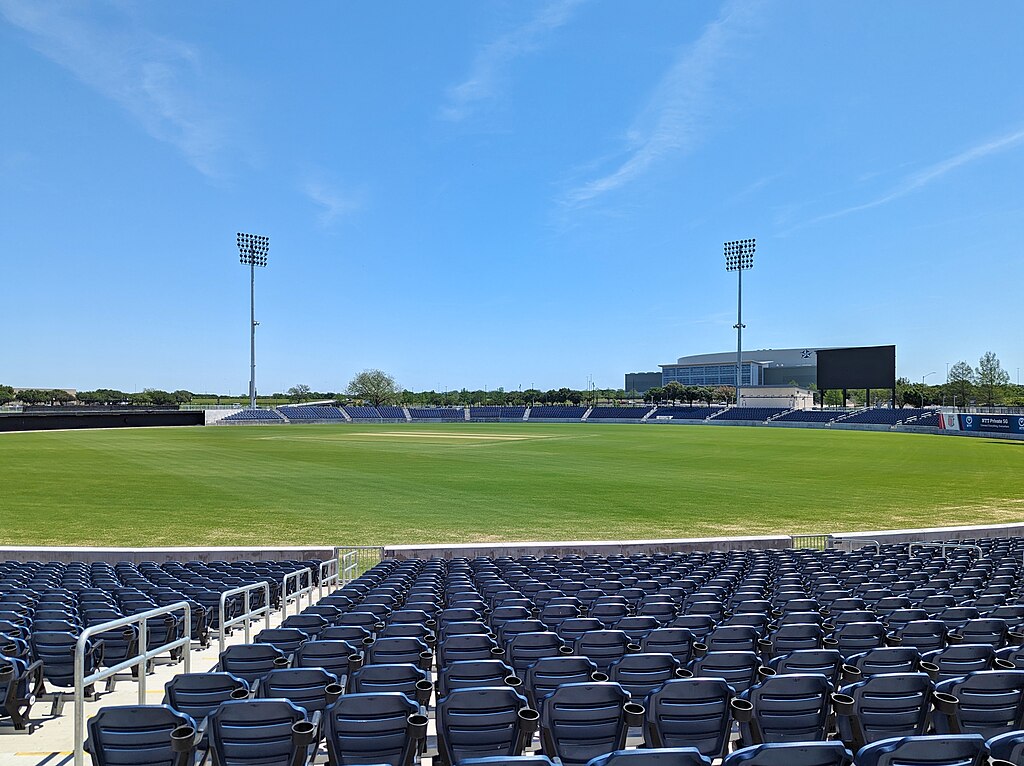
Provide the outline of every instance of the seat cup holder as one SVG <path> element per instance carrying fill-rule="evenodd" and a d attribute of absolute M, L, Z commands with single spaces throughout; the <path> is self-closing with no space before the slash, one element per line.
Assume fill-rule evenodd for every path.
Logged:
<path fill-rule="evenodd" d="M 626 646 L 626 650 L 631 653 L 638 653 L 642 652 L 642 648 L 640 644 L 634 643 L 628 643 Z"/>
<path fill-rule="evenodd" d="M 937 711 L 944 715 L 949 716 L 955 715 L 959 705 L 959 699 L 953 695 L 942 692 L 933 692 L 933 703 Z"/>
<path fill-rule="evenodd" d="M 1014 766 L 1013 762 L 1007 761 L 1007 760 L 991 758 L 988 762 L 988 766 Z"/>
<path fill-rule="evenodd" d="M 421 678 L 415 685 L 417 699 L 421 705 L 425 706 L 429 703 L 430 697 L 434 687 L 432 682 Z"/>
<path fill-rule="evenodd" d="M 354 672 L 363 667 L 365 659 L 362 654 L 351 654 L 348 658 L 349 671 Z"/>
<path fill-rule="evenodd" d="M 861 670 L 855 666 L 847 664 L 843 664 L 841 667 L 841 672 L 844 683 L 851 683 L 859 680 L 864 676 Z"/>
<path fill-rule="evenodd" d="M 628 702 L 624 704 L 623 708 L 627 725 L 631 727 L 637 727 L 642 725 L 645 713 L 645 706 L 632 702 Z"/>
<path fill-rule="evenodd" d="M 491 639 L 496 641 L 497 639 L 497 634 L 492 631 L 488 630 L 485 634 L 487 637 Z"/>
<path fill-rule="evenodd" d="M 839 642 L 837 639 L 829 637 L 825 637 L 822 642 L 823 648 L 828 649 L 834 649 L 839 646 Z"/>
<path fill-rule="evenodd" d="M 536 732 L 539 726 L 540 713 L 536 710 L 528 707 L 519 709 L 518 716 L 520 727 L 524 733 L 531 735 Z"/>
<path fill-rule="evenodd" d="M 428 630 L 432 630 L 436 627 L 437 623 L 435 619 L 427 619 L 423 624 Z"/>
<path fill-rule="evenodd" d="M 292 726 L 291 730 L 293 743 L 299 747 L 307 747 L 315 741 L 317 732 L 317 728 L 312 722 L 306 721 L 297 721 Z"/>
<path fill-rule="evenodd" d="M 675 677 L 681 679 L 689 679 L 694 677 L 693 672 L 685 668 L 677 668 L 674 673 Z"/>
<path fill-rule="evenodd" d="M 429 669 L 432 664 L 433 660 L 433 654 L 428 651 L 424 651 L 419 654 L 420 666 L 425 669 Z"/>
<path fill-rule="evenodd" d="M 287 657 L 276 657 L 273 661 L 273 666 L 276 668 L 287 668 L 289 665 L 289 661 Z"/>
<path fill-rule="evenodd" d="M 421 740 L 426 737 L 428 720 L 427 716 L 420 714 L 413 714 L 407 717 L 407 729 L 411 737 L 416 740 Z"/>
<path fill-rule="evenodd" d="M 170 735 L 172 751 L 176 753 L 188 752 L 194 748 L 196 732 L 195 728 L 189 725 L 183 725 L 173 729 Z"/>
<path fill-rule="evenodd" d="M 239 687 L 232 690 L 230 694 L 230 698 L 234 700 L 241 700 L 249 698 L 249 690 L 243 687 Z"/>
<path fill-rule="evenodd" d="M 956 645 L 964 643 L 964 638 L 962 634 L 956 633 L 947 633 L 946 640 L 947 645 Z"/>
<path fill-rule="evenodd" d="M 753 706 L 748 700 L 740 699 L 734 699 L 730 701 L 730 706 L 734 719 L 740 723 L 748 723 L 752 719 L 753 711 Z"/>
<path fill-rule="evenodd" d="M 776 671 L 769 667 L 765 666 L 761 666 L 757 669 L 757 673 L 761 680 L 763 680 L 777 675 Z"/>
<path fill-rule="evenodd" d="M 1016 665 L 1012 662 L 1008 660 L 1001 658 L 995 658 L 993 665 L 993 669 L 1006 670 L 1015 670 L 1017 669 Z"/>
<path fill-rule="evenodd" d="M 333 704 L 344 692 L 343 687 L 339 684 L 332 683 L 325 686 L 325 694 L 328 704 Z"/>
<path fill-rule="evenodd" d="M 607 674 L 600 671 L 595 671 L 590 674 L 591 681 L 603 683 L 607 682 L 611 679 Z"/>
<path fill-rule="evenodd" d="M 509 675 L 504 678 L 503 681 L 505 685 L 514 688 L 522 687 L 523 680 L 517 676 L 513 675 Z"/>
<path fill-rule="evenodd" d="M 821 627 L 824 632 L 829 633 L 833 633 L 836 629 L 835 624 L 827 620 L 822 622 Z"/>
<path fill-rule="evenodd" d="M 505 656 L 505 650 L 500 647 L 493 647 L 490 651 L 491 657 L 500 658 Z"/>
<path fill-rule="evenodd" d="M 1024 633 L 1016 631 L 1010 631 L 1007 635 L 1007 642 L 1009 646 L 1019 646 L 1024 645 Z"/>
<path fill-rule="evenodd" d="M 374 642 L 374 637 L 368 636 L 363 638 L 361 642 L 363 646 L 367 647 L 371 646 Z"/>
<path fill-rule="evenodd" d="M 573 648 L 568 646 L 563 645 L 558 648 L 558 653 L 565 656 L 571 656 L 574 652 Z"/>
<path fill-rule="evenodd" d="M 903 645 L 903 639 L 900 637 L 890 633 L 885 636 L 885 644 L 890 647 L 898 647 Z"/>
<path fill-rule="evenodd" d="M 832 705 L 836 714 L 842 716 L 849 716 L 853 715 L 855 708 L 855 701 L 852 696 L 840 693 L 833 693 L 831 696 Z"/>
<path fill-rule="evenodd" d="M 919 664 L 919 669 L 930 677 L 933 681 L 937 681 L 939 679 L 940 669 L 938 665 L 934 663 L 926 661 L 921 661 Z"/>
<path fill-rule="evenodd" d="M 705 656 L 708 652 L 708 646 L 701 642 L 694 642 L 692 645 L 692 649 L 694 656 L 699 657 Z"/>
<path fill-rule="evenodd" d="M 14 669 L 13 665 L 5 665 L 2 667 L 0 667 L 0 682 L 9 682 L 14 674 Z"/>

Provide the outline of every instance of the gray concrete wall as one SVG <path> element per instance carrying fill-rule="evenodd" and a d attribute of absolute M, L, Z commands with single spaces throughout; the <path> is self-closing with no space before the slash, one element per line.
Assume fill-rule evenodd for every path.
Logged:
<path fill-rule="evenodd" d="M 301 560 L 313 559 L 328 560 L 334 556 L 334 546 L 272 547 L 263 548 L 247 547 L 219 547 L 102 548 L 94 547 L 34 547 L 0 546 L 0 561 L 47 561 L 68 562 L 75 561 L 116 563 L 122 561 L 137 563 L 144 561 L 162 562 L 167 561 L 238 561 L 242 560 L 261 561 Z"/>
<path fill-rule="evenodd" d="M 1011 523 L 998 525 L 966 526 L 896 530 L 886 530 L 832 534 L 833 539 L 837 542 L 846 542 L 845 547 L 858 547 L 870 541 L 876 541 L 882 544 L 925 541 L 948 540 L 971 538 L 1014 537 L 1024 535 L 1024 523 Z"/>
<path fill-rule="evenodd" d="M 629 555 L 635 553 L 662 553 L 717 550 L 737 550 L 791 547 L 791 537 L 783 535 L 777 536 L 751 537 L 698 538 L 667 540 L 587 541 L 488 543 L 425 545 L 401 545 L 385 547 L 385 557 L 401 559 L 438 557 L 443 558 L 489 556 L 507 556 L 516 557 L 530 555 L 538 556 L 549 555 Z"/>

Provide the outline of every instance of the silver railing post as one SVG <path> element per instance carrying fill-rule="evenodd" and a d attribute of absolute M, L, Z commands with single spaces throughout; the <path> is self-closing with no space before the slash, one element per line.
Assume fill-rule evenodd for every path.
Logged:
<path fill-rule="evenodd" d="M 250 643 L 250 625 L 253 620 L 258 619 L 262 614 L 269 628 L 270 606 L 270 587 L 268 582 L 262 581 L 235 588 L 221 593 L 219 607 L 219 628 L 218 632 L 219 652 L 223 653 L 226 642 L 226 636 L 229 628 L 242 621 L 246 643 Z M 244 613 L 228 620 L 226 613 L 226 606 L 229 598 L 239 594 L 244 594 Z M 262 590 L 264 595 L 263 606 L 255 609 L 251 608 L 250 593 L 255 590 Z"/>
<path fill-rule="evenodd" d="M 85 628 L 79 636 L 75 647 L 74 662 L 74 766 L 85 766 L 85 721 L 84 700 L 86 687 L 139 665 L 139 704 L 145 704 L 146 692 L 146 672 L 149 661 L 165 652 L 183 647 L 184 672 L 189 673 L 191 669 L 191 607 L 188 602 L 183 601 Z M 138 653 L 113 666 L 95 670 L 89 675 L 85 676 L 85 656 L 89 640 L 92 636 L 139 623 L 139 646 Z M 146 621 L 150 618 L 173 613 L 183 611 L 183 636 L 153 649 L 148 649 L 148 633 Z"/>
<path fill-rule="evenodd" d="M 302 595 L 307 595 L 307 606 L 312 604 L 312 592 L 314 588 L 312 582 L 311 569 L 304 568 L 286 574 L 282 581 L 282 589 L 281 608 L 282 620 L 287 618 L 287 613 L 290 596 L 294 596 L 297 615 L 301 610 Z M 288 589 L 289 582 L 295 579 L 295 590 L 290 593 Z M 306 582 L 305 587 L 301 584 L 304 575 Z"/>

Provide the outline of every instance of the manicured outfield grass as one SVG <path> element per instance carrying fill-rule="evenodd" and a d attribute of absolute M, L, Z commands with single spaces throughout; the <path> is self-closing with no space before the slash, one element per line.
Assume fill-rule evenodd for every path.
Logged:
<path fill-rule="evenodd" d="M 654 538 L 794 532 L 826 532 L 1024 520 L 1024 443 L 911 434 L 735 427 L 528 424 L 226 427 L 0 434 L 0 543 L 9 544 L 163 545 L 224 544 L 381 544 L 401 542 Z"/>

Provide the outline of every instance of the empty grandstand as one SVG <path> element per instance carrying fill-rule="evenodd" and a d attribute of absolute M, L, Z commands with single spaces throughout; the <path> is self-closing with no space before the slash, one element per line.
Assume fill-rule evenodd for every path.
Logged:
<path fill-rule="evenodd" d="M 638 420 L 642 419 L 650 413 L 654 408 L 650 406 L 632 407 L 596 406 L 592 408 L 587 416 L 587 421 L 600 420 Z"/>
<path fill-rule="evenodd" d="M 360 574 L 345 548 L 332 560 L 131 563 L 10 561 L 0 564 L 4 684 L 16 688 L 5 708 L 9 728 L 29 732 L 40 719 L 39 703 L 48 703 L 50 721 L 70 710 L 90 720 L 69 747 L 97 763 L 237 763 L 258 739 L 262 753 L 272 749 L 288 764 L 367 762 L 414 766 L 417 755 L 448 766 L 476 757 L 535 756 L 539 763 L 602 766 L 613 759 L 694 764 L 801 763 L 871 766 L 882 763 L 981 764 L 991 755 L 1013 756 L 1023 744 L 1024 648 L 1020 536 L 930 542 L 876 542 L 847 552 L 826 536 L 813 548 L 778 548 L 778 537 L 735 550 L 692 549 L 622 554 L 573 553 L 461 558 L 439 548 L 431 558 L 409 557 L 398 547 Z M 154 658 L 164 686 L 138 703 L 98 682 Z M 214 659 L 211 672 L 180 672 L 193 654 Z M 55 743 L 48 727 L 28 736 L 32 749 Z M 137 686 L 146 677 L 124 672 L 119 684 Z M 907 760 L 880 761 L 892 752 Z M 75 643 L 85 648 L 73 663 Z"/>

